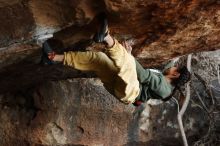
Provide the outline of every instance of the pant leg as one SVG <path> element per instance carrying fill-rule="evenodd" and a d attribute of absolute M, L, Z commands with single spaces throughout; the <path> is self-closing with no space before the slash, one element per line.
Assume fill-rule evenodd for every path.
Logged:
<path fill-rule="evenodd" d="M 70 52 L 64 52 L 64 59 L 63 64 L 74 68 L 83 71 L 94 71 L 99 78 L 100 78 L 103 83 L 105 87 L 111 94 L 115 95 L 114 92 L 114 83 L 115 77 L 117 74 L 117 70 L 118 70 L 115 66 L 113 62 L 105 53 L 101 52 L 94 52 L 90 51 L 82 52 L 75 52 L 68 51 Z"/>
<path fill-rule="evenodd" d="M 108 60 L 104 57 L 103 53 L 99 52 L 94 52 L 88 51 L 84 52 L 72 51 L 68 51 L 70 52 L 64 52 L 64 59 L 63 64 L 66 65 L 70 66 L 76 69 L 83 71 L 96 71 L 100 70 L 100 69 L 107 61 Z"/>
<path fill-rule="evenodd" d="M 111 74 L 117 72 L 117 68 L 115 66 L 113 62 L 105 53 L 101 52 L 94 52 L 90 51 L 82 52 L 68 51 L 70 52 L 64 52 L 64 59 L 63 64 L 74 68 L 83 71 L 93 71 L 99 75 L 100 76 L 105 76 L 105 73 L 108 72 Z"/>
<path fill-rule="evenodd" d="M 117 40 L 115 40 L 115 43 L 113 47 L 109 48 L 106 49 L 106 54 L 111 58 L 115 65 L 118 69 L 118 77 L 115 82 L 115 94 L 122 99 L 120 100 L 126 103 L 133 103 L 138 95 L 139 95 L 140 90 L 139 86 L 139 82 L 137 78 L 136 65 L 134 57 L 130 54 L 128 54 L 126 49 L 120 44 L 119 44 Z"/>
<path fill-rule="evenodd" d="M 113 47 L 109 48 L 106 48 L 106 53 L 113 61 L 118 68 L 121 68 L 123 66 L 124 62 L 124 60 L 128 60 L 126 59 L 132 55 L 128 54 L 126 49 L 115 39 L 114 38 L 115 44 L 114 43 Z"/>
<path fill-rule="evenodd" d="M 117 51 L 117 47 L 114 48 L 116 49 L 112 51 L 116 53 L 111 55 L 117 58 L 114 59 L 118 60 L 117 56 L 120 58 L 118 61 L 122 61 L 124 63 L 120 65 L 116 65 L 116 61 L 105 54 L 101 52 L 93 52 L 89 51 L 85 52 L 68 52 L 64 53 L 64 64 L 83 71 L 94 71 L 104 84 L 105 88 L 112 94 L 118 98 L 121 101 L 126 104 L 134 102 L 139 93 L 139 83 L 137 79 L 136 67 L 135 65 L 134 58 L 126 52 L 121 53 L 125 57 L 120 57 L 120 55 L 117 55 Z"/>

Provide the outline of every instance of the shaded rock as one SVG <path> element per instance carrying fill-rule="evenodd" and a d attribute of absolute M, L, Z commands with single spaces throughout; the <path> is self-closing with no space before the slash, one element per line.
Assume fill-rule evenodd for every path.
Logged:
<path fill-rule="evenodd" d="M 169 59 L 191 53 L 209 50 L 216 50 L 220 48 L 220 5 L 219 0 L 167 1 L 157 0 L 153 1 L 95 0 L 67 0 L 63 1 L 57 0 L 50 1 L 46 0 L 1 0 L 0 5 L 0 94 L 1 106 L 0 121 L 0 145 L 97 145 L 181 145 L 182 143 L 176 119 L 176 106 L 172 102 L 156 106 L 145 105 L 139 108 L 124 105 L 109 94 L 102 86 L 98 79 L 67 79 L 83 77 L 95 77 L 90 73 L 83 73 L 60 65 L 50 66 L 43 66 L 39 64 L 41 57 L 41 43 L 48 38 L 52 37 L 61 41 L 62 46 L 56 46 L 61 53 L 64 49 L 80 50 L 100 50 L 100 45 L 95 44 L 91 45 L 89 40 L 96 30 L 96 23 L 93 19 L 98 13 L 103 11 L 107 14 L 111 34 L 119 40 L 134 40 L 133 54 L 141 63 L 145 67 L 157 66 Z M 193 95 L 192 101 L 184 118 L 185 129 L 190 145 L 206 134 L 209 126 L 208 115 L 202 108 L 197 98 Z M 219 63 L 214 60 L 219 58 L 219 53 L 214 52 L 214 58 L 204 54 L 193 57 L 194 70 L 207 81 L 216 80 L 216 70 Z M 219 133 L 219 117 L 217 113 L 213 115 L 217 123 L 208 142 L 218 145 Z M 211 106 L 212 100 L 207 94 L 200 82 L 193 78 L 194 85 L 203 97 L 206 104 Z M 213 109 L 218 112 L 219 107 Z"/>
<path fill-rule="evenodd" d="M 4 67 L 14 68 L 14 70 L 19 70 L 19 68 L 25 68 L 26 58 L 35 61 L 28 62 L 30 66 L 33 65 L 33 70 L 41 55 L 40 50 L 40 46 L 43 41 L 53 36 L 57 39 L 63 42 L 64 47 L 75 45 L 75 48 L 79 48 L 82 40 L 88 40 L 94 34 L 96 25 L 92 20 L 98 13 L 102 11 L 106 12 L 109 22 L 110 32 L 120 41 L 130 39 L 134 40 L 133 53 L 140 62 L 146 67 L 153 66 L 157 66 L 168 59 L 190 53 L 208 50 L 215 50 L 220 48 L 219 43 L 219 27 L 220 18 L 219 9 L 220 5 L 218 0 L 214 0 L 208 1 L 204 0 L 186 1 L 140 1 L 108 0 L 103 1 L 92 0 L 72 1 L 68 0 L 64 1 L 55 0 L 51 1 L 33 0 L 14 0 L 9 2 L 4 0 L 0 4 L 1 18 L 0 45 L 0 74 L 6 70 Z M 89 48 L 100 50 L 100 46 L 96 45 Z M 1 86 L 5 86 L 5 82 L 0 82 Z M 12 79 L 15 74 L 10 73 Z M 17 67 L 13 66 L 11 64 L 17 64 Z M 23 65 L 18 63 L 23 62 Z"/>
<path fill-rule="evenodd" d="M 14 43 L 19 42 L 23 42 L 30 39 L 33 34 L 33 31 L 35 27 L 35 23 L 31 12 L 27 3 L 29 1 L 25 0 L 14 0 L 9 2 L 7 1 L 1 1 L 0 4 L 0 14 L 1 12 L 0 21 L 1 21 L 0 26 L 0 47 L 7 47 Z"/>

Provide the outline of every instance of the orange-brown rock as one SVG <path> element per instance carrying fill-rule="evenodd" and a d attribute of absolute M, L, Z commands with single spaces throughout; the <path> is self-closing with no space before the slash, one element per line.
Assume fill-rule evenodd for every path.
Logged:
<path fill-rule="evenodd" d="M 103 11 L 107 13 L 109 24 L 111 34 L 119 40 L 132 39 L 136 42 L 133 47 L 133 54 L 145 67 L 156 66 L 165 61 L 174 57 L 196 52 L 207 50 L 215 50 L 220 48 L 220 2 L 217 0 L 202 0 L 180 1 L 173 0 L 165 1 L 136 1 L 114 0 L 83 0 L 79 1 L 75 0 L 67 0 L 63 1 L 55 0 L 51 1 L 47 0 L 14 0 L 10 2 L 2 0 L 0 4 L 0 10 L 2 15 L 0 17 L 1 24 L 0 25 L 0 67 L 1 81 L 5 79 L 2 75 L 7 74 L 7 70 L 14 68 L 21 72 L 19 68 L 23 68 L 22 63 L 15 65 L 19 62 L 27 62 L 24 58 L 29 58 L 28 63 L 33 66 L 40 61 L 40 45 L 46 38 L 51 37 L 54 33 L 54 37 L 62 41 L 65 47 L 71 45 L 83 39 L 88 39 L 95 32 L 95 24 L 91 24 L 92 20 L 98 13 Z M 34 67 L 32 72 L 37 72 Z M 17 76 L 12 74 L 11 78 Z M 29 71 L 25 71 L 30 75 Z M 5 82 L 0 82 L 1 85 Z"/>
<path fill-rule="evenodd" d="M 123 105 L 105 91 L 98 81 L 91 79 L 78 79 L 66 80 L 72 78 L 87 77 L 95 77 L 90 73 L 83 73 L 60 65 L 48 66 L 43 66 L 39 64 L 41 57 L 41 45 L 43 41 L 53 36 L 64 44 L 55 46 L 62 52 L 63 48 L 72 45 L 76 50 L 84 46 L 80 40 L 86 40 L 92 36 L 96 29 L 96 24 L 92 20 L 99 13 L 104 11 L 108 16 L 110 33 L 120 41 L 128 39 L 134 39 L 133 54 L 141 63 L 144 67 L 158 66 L 165 61 L 175 57 L 207 50 L 215 50 L 220 49 L 220 0 L 214 0 L 142 0 L 9 0 L 0 0 L 0 104 L 1 109 L 0 118 L 0 144 L 5 145 L 92 145 L 121 145 L 181 145 L 180 136 L 177 132 L 177 126 L 173 114 L 176 108 L 165 104 L 153 110 L 153 114 L 149 115 L 148 108 L 134 110 L 134 107 Z M 201 110 L 195 108 L 185 122 L 188 126 L 187 133 L 191 142 L 199 139 L 198 130 L 204 135 L 206 128 L 205 118 L 195 121 L 190 116 L 200 116 Z M 94 45 L 88 49 L 100 50 L 100 45 Z M 198 127 L 195 131 L 190 129 L 193 125 Z M 52 80 L 56 82 L 47 82 Z"/>

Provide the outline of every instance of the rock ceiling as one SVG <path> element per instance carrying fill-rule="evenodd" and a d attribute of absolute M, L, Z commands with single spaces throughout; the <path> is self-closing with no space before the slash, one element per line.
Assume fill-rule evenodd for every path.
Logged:
<path fill-rule="evenodd" d="M 44 67 L 39 64 L 41 47 L 41 43 L 47 38 L 53 36 L 57 39 L 63 42 L 65 47 L 72 45 L 83 39 L 88 39 L 94 32 L 95 24 L 91 23 L 94 16 L 100 12 L 105 11 L 107 14 L 109 22 L 110 32 L 120 41 L 127 39 L 133 39 L 135 43 L 133 47 L 133 54 L 145 67 L 158 65 L 163 62 L 171 58 L 191 53 L 209 50 L 215 50 L 220 48 L 220 0 L 191 0 L 184 1 L 170 0 L 166 1 L 156 0 L 140 0 L 136 1 L 126 0 L 53 0 L 14 0 L 10 1 L 4 0 L 0 0 L 0 85 L 1 83 L 0 91 L 4 92 L 21 87 L 29 87 L 48 79 L 65 79 L 80 76 L 77 71 L 72 72 L 72 70 L 60 67 Z M 98 48 L 96 45 L 92 48 Z"/>

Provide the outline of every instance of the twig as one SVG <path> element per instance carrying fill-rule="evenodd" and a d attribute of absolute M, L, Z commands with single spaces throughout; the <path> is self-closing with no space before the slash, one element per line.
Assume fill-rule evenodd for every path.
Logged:
<path fill-rule="evenodd" d="M 220 85 L 220 63 L 217 67 L 217 74 L 218 82 Z"/>
<path fill-rule="evenodd" d="M 207 145 L 216 145 L 218 142 L 218 136 L 216 134 L 216 118 L 215 114 L 219 114 L 218 111 L 215 111 L 217 106 L 218 106 L 218 100 L 216 100 L 216 98 L 214 94 L 212 94 L 211 89 L 212 88 L 217 90 L 218 91 L 219 91 L 216 87 L 212 85 L 208 86 L 207 84 L 199 75 L 195 74 L 195 76 L 203 85 L 206 89 L 205 92 L 206 90 L 207 95 L 211 97 L 212 99 L 213 104 L 209 107 L 207 108 L 201 97 L 198 92 L 194 89 L 199 99 L 203 106 L 203 107 L 206 111 L 208 110 L 209 121 L 209 125 L 208 130 L 206 134 L 206 135 L 201 138 L 196 143 L 195 141 L 194 146 Z M 219 69 L 220 66 L 218 64 L 217 69 L 218 82 L 220 82 Z M 207 88 L 208 87 L 210 88 Z"/>
<path fill-rule="evenodd" d="M 182 119 L 183 114 L 184 114 L 189 103 L 190 97 L 190 82 L 187 83 L 186 92 L 186 98 L 180 111 L 177 116 L 178 121 L 182 137 L 184 145 L 184 146 L 188 146 L 188 144 L 185 133 L 183 126 Z M 187 68 L 190 72 L 191 70 L 191 61 L 192 55 L 190 55 L 192 54 L 188 55 L 187 62 Z"/>
<path fill-rule="evenodd" d="M 202 99 L 197 90 L 194 89 L 195 92 L 197 96 L 203 107 L 206 111 L 208 114 L 209 112 L 209 111 Z"/>
<path fill-rule="evenodd" d="M 179 106 L 178 99 L 177 101 L 175 97 L 172 97 L 173 101 L 177 104 L 177 110 L 179 114 Z"/>
<path fill-rule="evenodd" d="M 200 108 L 202 110 L 204 110 L 204 108 L 200 105 L 195 102 L 196 101 L 191 100 L 192 102 L 192 108 L 194 106 Z M 207 112 L 206 109 L 205 111 Z"/>
<path fill-rule="evenodd" d="M 201 76 L 196 73 L 194 73 L 195 77 L 202 83 L 205 88 L 206 92 L 207 93 L 210 98 L 211 96 L 212 102 L 212 104 L 215 104 L 215 101 L 212 93 L 206 82 L 205 82 Z"/>

